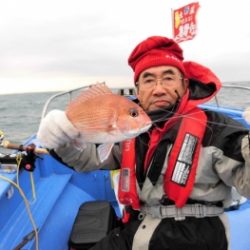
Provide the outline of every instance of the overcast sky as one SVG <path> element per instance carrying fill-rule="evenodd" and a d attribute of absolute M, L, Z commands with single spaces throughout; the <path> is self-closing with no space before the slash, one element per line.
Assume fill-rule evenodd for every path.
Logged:
<path fill-rule="evenodd" d="M 37 91 L 56 91 L 69 89 L 93 83 L 97 81 L 105 81 L 110 86 L 132 86 L 133 76 L 132 71 L 127 64 L 128 56 L 137 43 L 151 35 L 160 35 L 172 37 L 171 9 L 177 8 L 194 1 L 174 0 L 89 0 L 0 0 L 0 94 L 7 93 Z M 198 34 L 194 40 L 180 43 L 184 51 L 185 60 L 193 60 L 212 68 L 222 81 L 250 81 L 250 30 L 249 26 L 250 0 L 199 0 L 200 8 L 198 12 Z"/>

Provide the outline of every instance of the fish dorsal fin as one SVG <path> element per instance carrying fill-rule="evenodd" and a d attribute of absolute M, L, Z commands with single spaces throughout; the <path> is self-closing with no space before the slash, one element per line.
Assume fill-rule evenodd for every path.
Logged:
<path fill-rule="evenodd" d="M 101 95 L 112 94 L 112 91 L 107 87 L 105 83 L 96 83 L 98 84 L 90 85 L 88 89 L 83 91 L 82 92 L 78 97 L 80 100 L 81 98 L 81 102 L 83 102 L 96 97 Z"/>

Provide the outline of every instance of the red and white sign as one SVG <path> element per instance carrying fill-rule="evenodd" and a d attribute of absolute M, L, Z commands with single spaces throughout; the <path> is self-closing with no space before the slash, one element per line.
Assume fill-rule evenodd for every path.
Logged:
<path fill-rule="evenodd" d="M 197 32 L 196 14 L 199 7 L 199 3 L 197 2 L 193 2 L 195 3 L 191 3 L 173 11 L 173 37 L 176 42 L 179 43 L 183 41 L 190 40 L 194 38 Z"/>

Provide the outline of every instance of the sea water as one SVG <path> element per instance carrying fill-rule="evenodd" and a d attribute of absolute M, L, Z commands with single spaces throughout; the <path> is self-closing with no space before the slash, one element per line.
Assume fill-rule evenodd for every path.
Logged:
<path fill-rule="evenodd" d="M 10 141 L 14 143 L 21 143 L 37 132 L 41 118 L 42 113 L 45 102 L 52 96 L 56 94 L 55 92 L 45 92 L 43 93 L 30 93 L 16 94 L 0 95 L 0 129 L 5 133 L 5 139 Z M 229 107 L 243 109 L 250 106 L 250 92 L 243 89 L 231 89 L 225 88 L 220 91 L 218 95 L 219 105 Z M 59 100 L 50 107 L 51 109 L 55 108 L 64 110 L 65 106 L 65 100 L 58 98 Z M 237 85 L 245 86 L 250 88 L 250 82 L 246 82 L 242 83 L 238 83 Z M 214 98 L 211 102 L 215 103 Z"/>
<path fill-rule="evenodd" d="M 45 102 L 53 93 L 51 92 L 44 93 L 32 93 L 16 94 L 0 95 L 0 128 L 4 133 L 5 139 L 10 141 L 14 143 L 21 143 L 37 132 L 41 117 L 43 106 Z"/>

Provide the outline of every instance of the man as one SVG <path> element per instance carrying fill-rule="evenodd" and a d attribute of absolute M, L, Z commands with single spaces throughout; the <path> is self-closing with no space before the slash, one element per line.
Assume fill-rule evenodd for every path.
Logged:
<path fill-rule="evenodd" d="M 208 68 L 193 62 L 183 62 L 182 49 L 171 39 L 158 36 L 148 38 L 137 45 L 131 54 L 128 61 L 134 72 L 134 79 L 139 103 L 152 119 L 153 125 L 150 131 L 130 140 L 126 147 L 115 146 L 107 161 L 101 164 L 97 156 L 95 145 L 89 145 L 83 150 L 74 148 L 72 142 L 79 134 L 69 121 L 63 111 L 53 111 L 42 121 L 37 135 L 43 146 L 49 148 L 66 163 L 78 171 L 86 171 L 100 168 L 107 166 L 114 168 L 121 163 L 121 176 L 118 194 L 120 201 L 127 205 L 126 216 L 130 218 L 122 230 L 113 232 L 92 249 L 109 249 L 194 250 L 208 249 L 213 250 L 224 250 L 229 249 L 230 242 L 228 232 L 228 225 L 224 212 L 224 207 L 230 202 L 231 190 L 233 186 L 243 195 L 250 197 L 250 163 L 248 131 L 236 122 L 220 114 L 198 108 L 198 105 L 207 101 L 215 95 L 222 85 L 219 80 Z M 135 170 L 135 177 L 127 175 Z"/>

